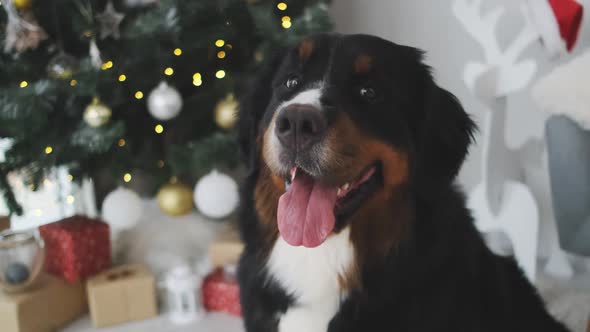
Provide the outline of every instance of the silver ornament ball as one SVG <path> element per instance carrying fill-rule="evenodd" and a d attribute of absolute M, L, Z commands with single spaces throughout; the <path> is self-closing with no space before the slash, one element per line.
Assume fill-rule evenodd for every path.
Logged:
<path fill-rule="evenodd" d="M 159 120 L 169 120 L 177 116 L 181 111 L 183 103 L 182 97 L 178 91 L 174 87 L 170 86 L 165 82 L 163 81 L 154 89 L 150 93 L 147 102 L 147 106 L 148 110 L 153 117 Z"/>

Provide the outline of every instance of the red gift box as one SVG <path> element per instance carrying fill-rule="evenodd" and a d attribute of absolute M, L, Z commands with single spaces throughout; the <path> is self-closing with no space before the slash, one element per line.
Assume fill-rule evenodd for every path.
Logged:
<path fill-rule="evenodd" d="M 45 266 L 46 271 L 62 278 L 71 283 L 88 278 L 111 267 L 111 249 L 109 225 L 101 221 L 81 216 L 75 216 L 42 226 L 38 229 L 45 242 L 46 257 Z"/>
<path fill-rule="evenodd" d="M 239 287 L 235 275 L 226 271 L 222 268 L 217 268 L 205 278 L 202 288 L 203 303 L 205 308 L 209 311 L 222 311 L 237 316 L 241 316 L 241 308 Z"/>

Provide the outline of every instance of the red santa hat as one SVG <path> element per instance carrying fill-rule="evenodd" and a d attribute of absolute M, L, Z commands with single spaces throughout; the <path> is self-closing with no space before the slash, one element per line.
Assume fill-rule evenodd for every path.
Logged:
<path fill-rule="evenodd" d="M 551 56 L 557 56 L 571 52 L 575 45 L 579 35 L 583 14 L 583 8 L 582 4 L 574 0 L 528 0 L 528 5 L 531 11 L 532 18 L 540 34 L 543 43 Z"/>

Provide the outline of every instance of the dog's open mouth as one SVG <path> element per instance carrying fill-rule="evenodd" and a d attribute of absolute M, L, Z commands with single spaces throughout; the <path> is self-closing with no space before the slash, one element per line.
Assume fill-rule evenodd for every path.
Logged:
<path fill-rule="evenodd" d="M 316 247 L 322 244 L 332 232 L 336 223 L 336 219 L 342 220 L 351 216 L 370 195 L 376 191 L 382 182 L 381 163 L 376 163 L 369 166 L 355 179 L 338 186 L 332 186 L 321 183 L 300 168 L 296 167 L 291 168 L 290 176 L 286 181 L 287 190 L 280 198 L 277 212 L 278 226 L 281 235 L 286 242 L 294 246 L 304 246 L 310 248 Z"/>

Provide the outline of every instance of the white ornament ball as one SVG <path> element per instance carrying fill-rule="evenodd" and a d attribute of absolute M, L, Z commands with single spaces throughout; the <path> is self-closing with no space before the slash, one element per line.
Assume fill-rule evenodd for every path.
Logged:
<path fill-rule="evenodd" d="M 202 214 L 210 218 L 223 218 L 228 216 L 237 208 L 239 201 L 239 197 L 238 186 L 234 179 L 227 175 L 219 172 L 214 170 L 201 178 L 196 184 L 194 192 L 194 200 L 196 206 Z"/>
<path fill-rule="evenodd" d="M 159 85 L 150 92 L 147 101 L 147 106 L 148 110 L 153 117 L 159 120 L 169 120 L 177 116 L 181 111 L 183 103 L 182 97 L 178 91 L 173 87 L 168 85 L 166 82 L 162 81 Z"/>
<path fill-rule="evenodd" d="M 115 230 L 123 230 L 131 228 L 137 224 L 141 216 L 142 208 L 142 203 L 138 194 L 131 190 L 121 187 L 119 187 L 107 195 L 103 203 L 102 210 L 102 218 Z"/>

